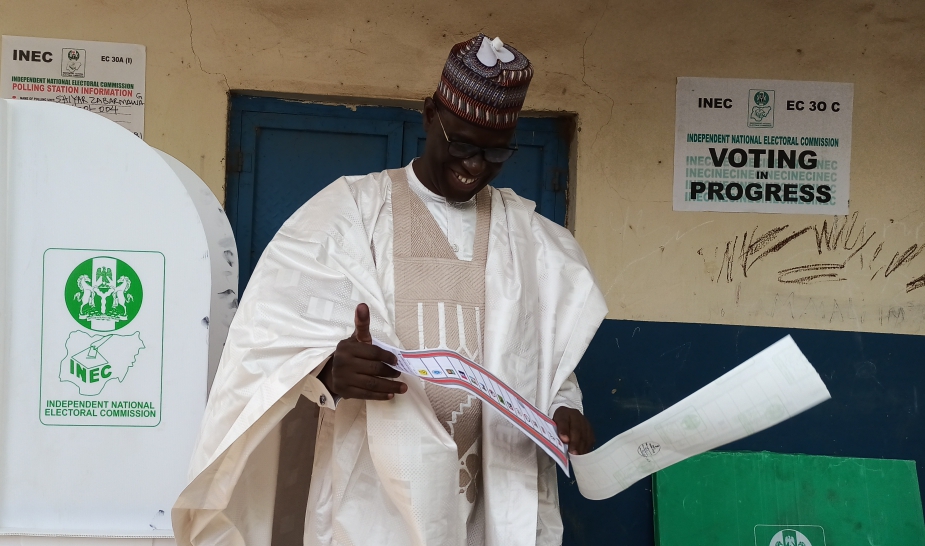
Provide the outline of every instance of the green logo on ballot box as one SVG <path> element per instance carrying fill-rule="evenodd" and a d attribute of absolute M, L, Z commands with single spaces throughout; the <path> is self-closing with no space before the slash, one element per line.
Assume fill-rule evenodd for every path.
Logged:
<path fill-rule="evenodd" d="M 755 546 L 825 546 L 825 535 L 822 527 L 815 525 L 755 525 Z"/>
<path fill-rule="evenodd" d="M 71 332 L 66 341 L 67 357 L 61 362 L 59 378 L 63 382 L 69 382 L 77 386 L 82 396 L 97 396 L 110 380 L 124 381 L 129 369 L 133 366 L 139 353 L 145 346 L 138 331 L 131 335 L 119 335 L 111 333 L 129 324 L 137 315 L 142 304 L 143 294 L 141 281 L 133 268 L 123 261 L 109 256 L 98 256 L 81 262 L 70 274 L 65 285 L 65 303 L 72 318 L 80 325 L 99 334 L 95 335 L 80 331 Z"/>
<path fill-rule="evenodd" d="M 105 256 L 99 256 L 81 262 L 71 273 L 66 283 L 64 296 L 69 313 L 80 325 L 94 331 L 114 331 L 126 326 L 135 318 L 142 304 L 143 292 L 140 280 L 134 269 L 122 260 Z"/>
<path fill-rule="evenodd" d="M 164 295 L 165 257 L 158 251 L 48 248 L 43 255 L 40 408 L 40 423 L 50 426 L 156 427 L 161 423 L 163 367 Z"/>

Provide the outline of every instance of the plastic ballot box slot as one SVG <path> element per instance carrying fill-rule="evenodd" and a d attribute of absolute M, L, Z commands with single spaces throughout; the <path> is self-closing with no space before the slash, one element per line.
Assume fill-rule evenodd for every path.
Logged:
<path fill-rule="evenodd" d="M 767 453 L 710 452 L 684 461 L 659 472 L 653 476 L 656 546 L 843 546 L 860 544 L 918 546 L 925 544 L 925 524 L 914 461 L 848 458 Z"/>

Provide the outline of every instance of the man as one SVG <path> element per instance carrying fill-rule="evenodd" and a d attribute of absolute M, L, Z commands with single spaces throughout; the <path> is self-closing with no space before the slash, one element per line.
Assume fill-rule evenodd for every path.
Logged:
<path fill-rule="evenodd" d="M 424 154 L 405 168 L 335 181 L 294 214 L 271 242 L 257 266 L 232 327 L 208 405 L 191 470 L 191 482 L 172 510 L 178 544 L 269 544 L 282 419 L 303 395 L 321 407 L 303 543 L 311 545 L 560 545 L 562 532 L 556 487 L 556 465 L 519 430 L 470 395 L 410 379 L 399 381 L 392 355 L 370 344 L 373 337 L 407 349 L 446 347 L 480 363 L 554 420 L 571 453 L 586 453 L 594 442 L 591 428 L 581 413 L 581 395 L 573 371 L 607 310 L 579 247 L 567 231 L 536 214 L 530 201 L 488 186 L 514 151 L 514 130 L 533 72 L 528 60 L 514 48 L 481 35 L 453 47 L 434 97 L 426 100 L 423 115 L 427 139 Z"/>

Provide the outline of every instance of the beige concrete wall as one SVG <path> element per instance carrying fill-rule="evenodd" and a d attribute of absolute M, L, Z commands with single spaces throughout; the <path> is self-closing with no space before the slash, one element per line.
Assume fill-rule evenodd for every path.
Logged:
<path fill-rule="evenodd" d="M 386 99 L 417 100 L 432 93 L 449 46 L 480 31 L 506 39 L 533 59 L 537 71 L 526 106 L 532 110 L 576 112 L 580 124 L 572 199 L 575 234 L 586 251 L 610 305 L 610 318 L 787 326 L 925 334 L 925 287 L 907 292 L 910 283 L 925 273 L 925 257 L 916 254 L 925 236 L 925 4 L 919 0 L 892 2 L 825 1 L 721 2 L 548 0 L 440 2 L 415 0 L 323 2 L 315 0 L 140 0 L 100 1 L 0 0 L 0 33 L 135 43 L 147 45 L 147 141 L 184 161 L 223 197 L 228 90 L 354 98 L 358 104 Z M 824 234 L 845 224 L 843 217 L 672 212 L 671 199 L 675 82 L 678 76 L 728 77 L 853 82 L 855 88 L 851 210 L 856 216 L 838 239 Z M 815 228 L 779 252 L 752 264 L 744 276 L 740 250 L 735 250 L 731 273 L 723 259 L 727 246 L 738 248 L 744 233 L 758 235 L 780 226 L 784 235 L 808 226 Z M 844 281 L 805 285 L 782 283 L 779 270 L 809 263 L 841 263 L 862 230 L 869 246 L 845 268 Z"/>

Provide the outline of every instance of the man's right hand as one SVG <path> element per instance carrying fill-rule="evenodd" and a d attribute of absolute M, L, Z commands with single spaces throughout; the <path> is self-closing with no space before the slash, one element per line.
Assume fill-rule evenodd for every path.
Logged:
<path fill-rule="evenodd" d="M 388 379 L 398 377 L 400 372 L 385 363 L 395 364 L 396 359 L 395 355 L 372 344 L 372 338 L 369 330 L 370 318 L 368 306 L 362 303 L 355 309 L 355 331 L 352 336 L 339 342 L 332 357 L 318 376 L 330 393 L 346 398 L 353 398 L 373 400 L 387 400 L 407 391 L 407 385 L 401 382 Z"/>

